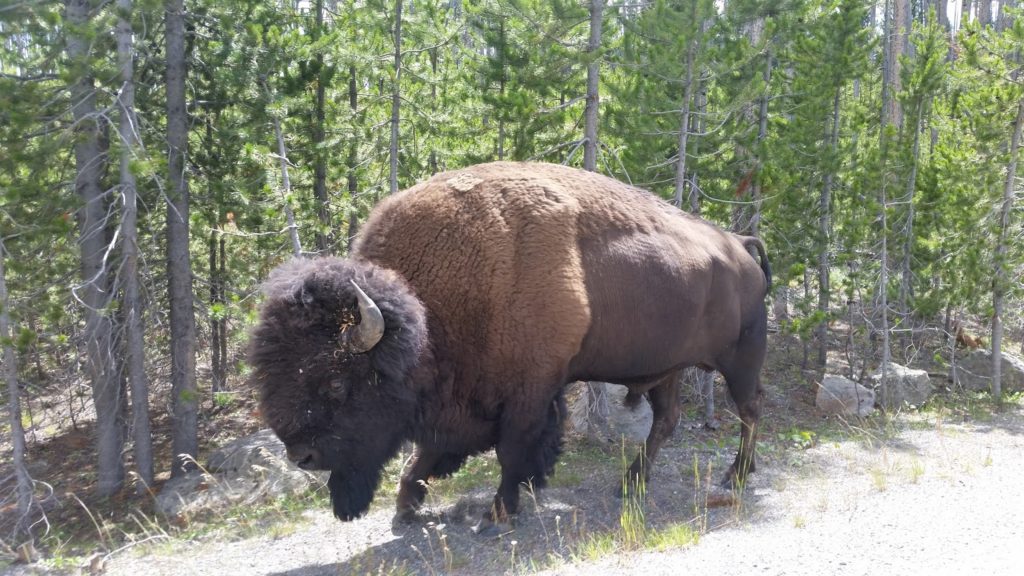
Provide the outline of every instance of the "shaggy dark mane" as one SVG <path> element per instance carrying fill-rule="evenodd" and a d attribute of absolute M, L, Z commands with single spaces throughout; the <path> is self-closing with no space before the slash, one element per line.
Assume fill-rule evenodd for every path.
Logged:
<path fill-rule="evenodd" d="M 253 336 L 250 360 L 257 369 L 268 368 L 278 361 L 290 365 L 297 356 L 269 345 L 277 334 L 296 334 L 295 330 L 322 328 L 337 332 L 339 320 L 345 313 L 357 315 L 357 299 L 349 280 L 354 280 L 377 304 L 385 320 L 385 332 L 381 341 L 367 353 L 375 370 L 384 378 L 398 382 L 404 380 L 418 363 L 428 339 L 425 310 L 404 279 L 394 272 L 362 261 L 328 257 L 294 259 L 273 270 L 263 287 L 264 301 L 260 322 Z M 282 340 L 276 343 L 286 349 L 300 343 Z"/>

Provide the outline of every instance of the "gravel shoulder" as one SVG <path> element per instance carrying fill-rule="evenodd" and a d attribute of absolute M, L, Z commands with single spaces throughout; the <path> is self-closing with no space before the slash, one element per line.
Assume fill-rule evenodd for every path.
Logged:
<path fill-rule="evenodd" d="M 759 469 L 735 505 L 708 508 L 701 478 L 709 464 L 723 469 L 732 456 L 732 430 L 709 432 L 681 426 L 660 455 L 646 501 L 646 524 L 654 531 L 685 523 L 701 531 L 698 544 L 663 551 L 611 550 L 597 556 L 584 553 L 595 534 L 615 534 L 622 502 L 613 494 L 618 465 L 613 447 L 578 479 L 544 490 L 536 502 L 527 494 L 514 531 L 494 540 L 475 536 L 470 529 L 491 498 L 492 486 L 483 486 L 450 502 L 433 502 L 419 523 L 392 527 L 390 504 L 380 498 L 370 515 L 351 523 L 337 522 L 327 510 L 308 510 L 299 526 L 226 542 L 226 534 L 197 542 L 173 542 L 127 550 L 108 559 L 105 573 L 113 575 L 229 574 L 311 576 L 331 574 L 670 574 L 693 573 L 762 574 L 1018 574 L 1024 555 L 1024 410 L 1018 404 L 977 422 L 932 414 L 904 416 L 878 427 L 848 428 L 840 440 L 823 440 L 806 450 L 763 443 Z"/>

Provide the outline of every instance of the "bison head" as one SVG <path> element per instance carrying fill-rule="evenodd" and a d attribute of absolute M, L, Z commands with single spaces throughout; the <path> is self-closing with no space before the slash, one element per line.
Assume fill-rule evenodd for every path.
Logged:
<path fill-rule="evenodd" d="M 409 381 L 423 353 L 427 338 L 424 308 L 400 275 L 366 262 L 336 258 L 296 259 L 277 268 L 266 281 L 260 319 L 251 337 L 249 361 L 253 369 L 251 382 L 258 388 L 262 415 L 285 445 L 290 459 L 303 469 L 332 471 L 328 485 L 335 515 L 342 520 L 354 519 L 367 511 L 385 464 L 398 450 L 415 416 L 416 394 Z"/>

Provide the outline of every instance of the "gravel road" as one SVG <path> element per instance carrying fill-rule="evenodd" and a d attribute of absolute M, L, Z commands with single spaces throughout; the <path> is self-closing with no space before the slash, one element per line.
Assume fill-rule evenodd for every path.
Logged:
<path fill-rule="evenodd" d="M 695 510 L 707 527 L 696 545 L 664 551 L 618 551 L 588 561 L 580 551 L 589 534 L 616 531 L 620 504 L 609 488 L 615 467 L 589 475 L 573 486 L 547 489 L 539 504 L 528 503 L 512 533 L 488 541 L 472 534 L 470 527 L 490 498 L 490 488 L 482 488 L 451 504 L 436 504 L 422 523 L 393 528 L 387 503 L 357 522 L 339 523 L 325 509 L 306 512 L 307 522 L 291 530 L 232 541 L 212 537 L 196 543 L 176 542 L 154 548 L 138 548 L 117 554 L 107 562 L 106 573 L 114 576 L 212 574 L 315 576 L 331 574 L 676 574 L 782 575 L 1022 574 L 1024 551 L 1024 409 L 1016 407 L 978 422 L 954 422 L 931 415 L 901 418 L 884 433 L 855 433 L 849 440 L 821 442 L 811 448 L 767 451 L 739 505 Z M 654 528 L 694 521 L 692 461 L 728 463 L 732 448 L 711 449 L 703 432 L 681 428 L 661 455 L 648 496 L 647 521 Z"/>

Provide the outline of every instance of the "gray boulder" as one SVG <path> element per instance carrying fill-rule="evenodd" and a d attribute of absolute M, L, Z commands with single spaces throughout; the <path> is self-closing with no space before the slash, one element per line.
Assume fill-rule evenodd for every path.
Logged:
<path fill-rule="evenodd" d="M 589 394 L 586 383 L 575 383 L 566 396 L 570 399 L 569 409 L 571 425 L 575 431 L 592 439 L 602 442 L 618 442 L 622 436 L 632 441 L 644 441 L 650 431 L 652 422 L 652 411 L 646 399 L 642 399 L 635 408 L 628 407 L 623 403 L 628 389 L 624 386 L 600 383 L 605 393 L 605 402 L 595 403 Z"/>
<path fill-rule="evenodd" d="M 966 390 L 975 391 L 991 391 L 992 367 L 992 352 L 984 349 L 976 349 L 957 361 L 951 369 L 950 378 L 954 383 Z M 1003 391 L 1024 391 L 1024 359 L 1004 352 L 1002 356 L 1001 377 L 1001 386 Z"/>
<path fill-rule="evenodd" d="M 168 481 L 156 498 L 157 511 L 169 516 L 189 516 L 201 513 L 222 510 L 235 505 L 248 505 L 271 501 L 284 496 L 302 493 L 324 482 L 326 473 L 316 474 L 299 469 L 286 459 L 283 445 L 270 430 L 264 430 L 252 435 L 236 440 L 211 454 L 207 467 Z"/>
<path fill-rule="evenodd" d="M 895 363 L 890 363 L 887 373 L 888 394 L 882 394 L 881 385 L 882 374 L 880 369 L 870 377 L 871 385 L 878 395 L 879 403 L 887 409 L 896 409 L 907 405 L 920 408 L 933 394 L 935 389 L 927 371 L 909 368 Z"/>
<path fill-rule="evenodd" d="M 820 411 L 829 415 L 837 415 L 866 417 L 874 410 L 875 392 L 853 381 L 841 376 L 826 374 L 817 391 L 815 404 Z"/>

